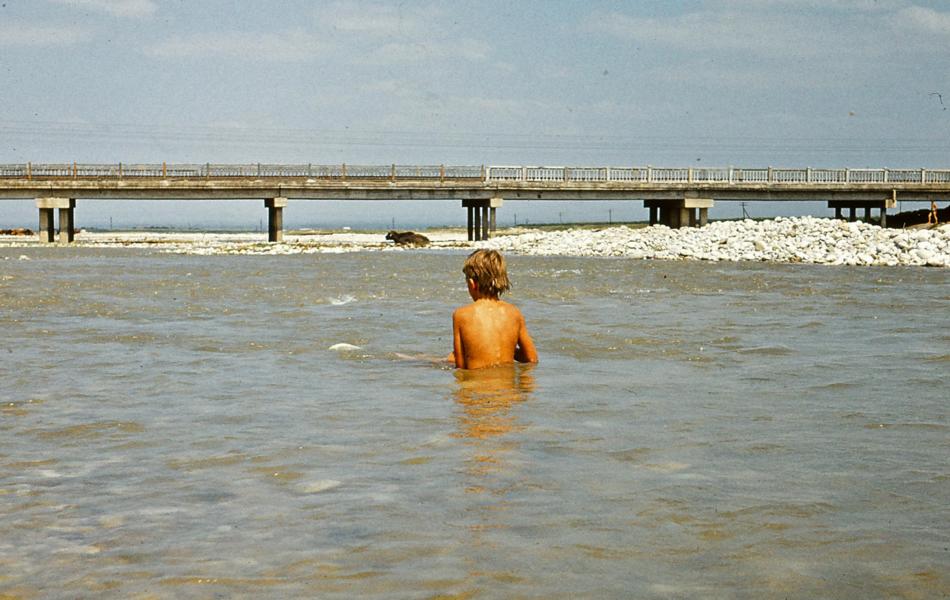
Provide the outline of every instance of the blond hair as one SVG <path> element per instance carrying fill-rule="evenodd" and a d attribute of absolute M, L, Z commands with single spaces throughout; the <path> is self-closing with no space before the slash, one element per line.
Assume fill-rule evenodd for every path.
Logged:
<path fill-rule="evenodd" d="M 479 291 L 484 295 L 496 297 L 509 290 L 511 286 L 506 271 L 506 265 L 505 260 L 500 253 L 494 250 L 480 249 L 470 254 L 463 265 L 463 272 L 467 278 L 474 281 Z"/>

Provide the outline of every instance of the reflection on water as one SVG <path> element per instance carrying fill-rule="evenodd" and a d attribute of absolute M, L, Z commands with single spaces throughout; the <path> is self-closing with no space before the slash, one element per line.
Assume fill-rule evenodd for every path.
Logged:
<path fill-rule="evenodd" d="M 512 432 L 517 426 L 516 419 L 511 413 L 512 406 L 528 400 L 534 389 L 533 365 L 514 364 L 474 370 L 459 369 L 454 372 L 457 384 L 455 392 L 455 401 L 464 410 L 460 419 L 459 436 L 473 440 L 482 440 Z"/>
<path fill-rule="evenodd" d="M 454 372 L 456 383 L 453 399 L 459 408 L 458 429 L 454 436 L 463 441 L 465 449 L 463 475 L 460 481 L 471 505 L 467 529 L 469 538 L 466 544 L 471 553 L 468 558 L 468 575 L 474 585 L 486 581 L 524 582 L 525 578 L 509 565 L 497 565 L 490 557 L 501 546 L 493 538 L 505 534 L 510 525 L 503 517 L 509 508 L 511 493 L 525 483 L 520 471 L 527 467 L 522 464 L 517 466 L 511 457 L 519 451 L 519 442 L 511 435 L 524 427 L 513 410 L 520 404 L 530 400 L 535 387 L 532 364 L 514 364 L 474 370 L 459 369 Z"/>

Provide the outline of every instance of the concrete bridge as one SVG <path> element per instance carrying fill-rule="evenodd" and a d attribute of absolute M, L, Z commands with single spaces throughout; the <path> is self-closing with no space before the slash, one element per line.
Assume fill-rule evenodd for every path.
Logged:
<path fill-rule="evenodd" d="M 750 168 L 565 167 L 509 166 L 248 164 L 240 165 L 199 164 L 0 164 L 0 199 L 35 199 L 39 214 L 39 239 L 48 242 L 55 241 L 54 212 L 59 211 L 60 242 L 72 242 L 76 200 L 93 199 L 263 199 L 268 212 L 268 240 L 281 241 L 283 210 L 291 200 L 460 200 L 466 210 L 469 240 L 487 239 L 496 226 L 496 211 L 506 200 L 642 200 L 650 212 L 650 224 L 662 223 L 671 227 L 702 226 L 715 201 L 826 201 L 841 219 L 846 208 L 852 221 L 861 208 L 867 221 L 875 208 L 882 224 L 886 223 L 887 210 L 899 201 L 950 201 L 950 169 Z"/>

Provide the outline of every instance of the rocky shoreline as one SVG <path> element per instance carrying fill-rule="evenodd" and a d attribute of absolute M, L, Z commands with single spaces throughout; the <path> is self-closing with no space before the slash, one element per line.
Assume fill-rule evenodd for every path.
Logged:
<path fill-rule="evenodd" d="M 889 266 L 904 265 L 950 267 L 950 225 L 945 224 L 934 228 L 886 229 L 870 224 L 809 217 L 780 217 L 772 220 L 717 221 L 701 228 L 670 229 L 664 226 L 633 229 L 624 226 L 608 228 L 597 231 L 571 230 L 556 232 L 533 232 L 495 238 L 477 244 L 508 253 L 539 255 L 606 256 L 642 259 L 727 261 L 763 261 L 839 265 L 868 265 Z"/>
<path fill-rule="evenodd" d="M 75 244 L 81 247 L 113 247 L 148 248 L 162 252 L 203 255 L 222 254 L 264 255 L 380 251 L 419 252 L 444 249 L 494 248 L 508 254 L 565 256 L 620 257 L 635 259 L 727 261 L 762 261 L 838 265 L 919 266 L 950 267 L 950 224 L 902 229 L 883 229 L 875 225 L 811 217 L 781 217 L 771 220 L 716 221 L 702 228 L 670 229 L 664 226 L 634 228 L 622 226 L 544 231 L 533 229 L 502 230 L 491 240 L 468 243 L 462 230 L 429 230 L 424 233 L 433 241 L 429 248 L 403 248 L 386 241 L 384 233 L 350 232 L 287 234 L 283 243 L 272 244 L 263 241 L 260 234 L 250 233 L 213 234 L 205 233 L 82 232 Z M 37 240 L 12 236 L 0 236 L 0 247 L 43 247 Z"/>

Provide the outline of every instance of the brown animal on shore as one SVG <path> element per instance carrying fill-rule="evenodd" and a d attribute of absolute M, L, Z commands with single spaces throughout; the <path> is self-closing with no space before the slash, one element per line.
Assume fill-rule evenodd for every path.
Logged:
<path fill-rule="evenodd" d="M 430 241 L 426 236 L 412 232 L 401 232 L 391 231 L 386 235 L 386 239 L 394 241 L 396 245 L 403 246 L 425 247 L 429 245 Z"/>
<path fill-rule="evenodd" d="M 15 228 L 13 229 L 0 229 L 0 235 L 25 236 L 32 236 L 36 233 L 30 229 L 26 228 Z"/>

